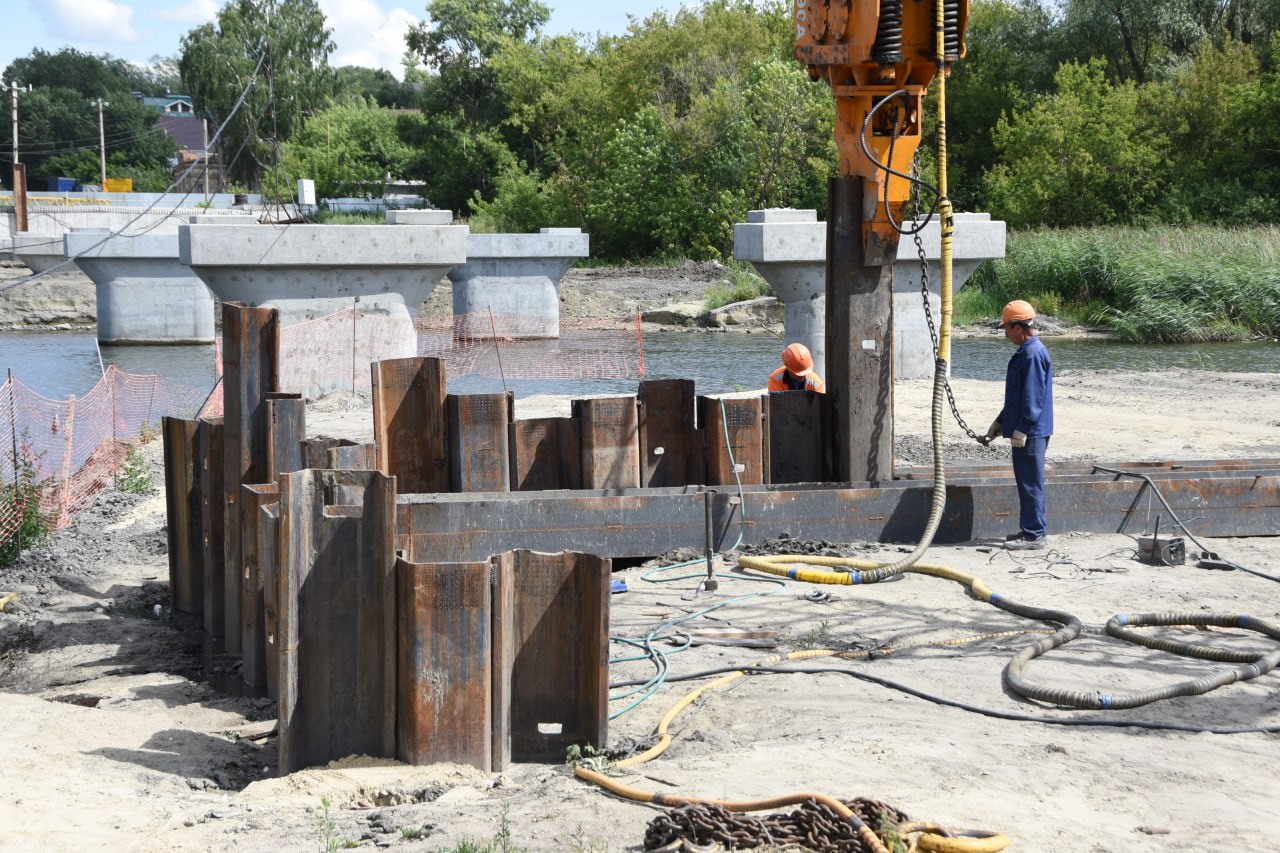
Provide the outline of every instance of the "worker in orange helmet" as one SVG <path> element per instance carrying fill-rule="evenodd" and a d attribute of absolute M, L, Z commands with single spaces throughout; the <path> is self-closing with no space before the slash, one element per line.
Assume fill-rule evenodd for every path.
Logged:
<path fill-rule="evenodd" d="M 769 378 L 767 390 L 771 392 L 794 390 L 807 390 L 825 394 L 825 383 L 815 371 L 812 355 L 804 344 L 796 342 L 785 347 L 782 354 L 783 366 L 773 371 Z"/>
<path fill-rule="evenodd" d="M 1011 550 L 1038 550 L 1046 547 L 1046 523 L 1044 473 L 1046 451 L 1053 429 L 1052 365 L 1049 353 L 1037 334 L 1034 325 L 1037 313 L 1027 301 L 1013 300 L 1004 307 L 999 325 L 1008 340 L 1018 347 L 1007 366 L 1004 407 L 981 440 L 984 445 L 999 437 L 1009 437 L 1012 447 L 1012 462 L 1020 503 L 1020 530 L 1006 537 L 1004 548 Z"/>

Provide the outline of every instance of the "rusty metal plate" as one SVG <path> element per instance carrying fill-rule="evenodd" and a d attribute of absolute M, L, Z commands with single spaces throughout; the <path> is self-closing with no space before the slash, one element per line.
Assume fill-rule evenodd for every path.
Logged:
<path fill-rule="evenodd" d="M 762 401 L 760 397 L 738 398 L 698 397 L 699 422 L 703 424 L 704 440 L 706 444 L 706 472 L 705 481 L 707 485 L 746 484 L 760 484 L 764 482 L 763 426 Z"/>
<path fill-rule="evenodd" d="M 285 392 L 272 392 L 267 395 L 266 403 L 268 428 L 267 443 L 266 477 L 263 482 L 274 482 L 279 474 L 302 470 L 305 466 L 302 442 L 306 439 L 305 403 L 300 394 Z"/>
<path fill-rule="evenodd" d="M 534 491 L 564 489 L 579 489 L 582 485 L 579 421 L 573 418 L 538 418 L 518 420 L 511 424 L 509 430 L 509 445 L 511 449 L 511 486 L 514 491 Z"/>
<path fill-rule="evenodd" d="M 628 490 L 624 492 L 524 493 L 487 497 L 482 508 L 463 495 L 403 496 L 397 508 L 397 544 L 411 553 L 467 561 L 515 548 L 551 551 L 568 548 L 614 557 L 651 556 L 681 547 L 703 551 L 705 540 L 703 497 L 694 486 L 681 489 Z M 795 538 L 845 542 L 874 541 L 907 543 L 919 540 L 933 500 L 930 481 L 894 481 L 881 485 L 746 486 L 721 490 L 713 499 L 713 547 L 719 551 L 732 545 L 740 534 L 745 544 L 757 544 L 786 532 Z M 1258 472 L 1236 471 L 1210 475 L 1151 474 L 1153 482 L 1194 535 L 1209 537 L 1269 535 L 1280 534 L 1280 477 L 1272 468 Z M 1150 523 L 1159 507 L 1142 480 L 1101 475 L 1086 478 L 1073 476 L 1045 480 L 1051 534 L 1063 531 L 1114 533 Z M 1017 525 L 1018 503 L 1016 486 L 1011 476 L 948 483 L 946 507 L 935 540 L 941 545 L 1002 536 Z M 473 520 L 482 514 L 484 527 L 477 530 Z"/>
<path fill-rule="evenodd" d="M 638 416 L 635 396 L 573 400 L 572 405 L 573 416 L 580 421 L 582 460 L 582 486 L 588 489 L 617 489 L 634 488 L 640 486 L 639 461 Z"/>
<path fill-rule="evenodd" d="M 275 701 L 278 697 L 279 670 L 280 666 L 279 619 L 280 578 L 279 503 L 275 502 L 262 506 L 259 511 L 258 534 L 259 569 L 263 586 L 263 622 L 266 645 L 265 671 L 267 696 Z"/>
<path fill-rule="evenodd" d="M 491 769 L 492 727 L 491 612 L 490 562 L 421 564 L 398 560 L 395 569 L 398 607 L 396 700 L 397 758 L 414 766 L 444 762 L 465 763 L 487 772 Z"/>
<path fill-rule="evenodd" d="M 811 483 L 826 482 L 824 452 L 823 395 L 806 391 L 771 392 L 764 398 L 766 411 L 764 423 L 766 435 L 764 446 L 766 451 L 768 482 L 776 484 Z"/>
<path fill-rule="evenodd" d="M 186 613 L 203 613 L 204 582 L 203 577 L 202 504 L 196 481 L 195 435 L 198 421 L 165 416 L 162 422 L 170 593 L 171 609 Z"/>
<path fill-rule="evenodd" d="M 203 631 L 214 641 L 209 646 L 214 653 L 220 652 L 225 629 L 224 523 L 225 497 L 223 484 L 224 460 L 223 420 L 200 418 L 198 423 L 194 443 L 194 475 L 200 504 L 203 593 Z"/>
<path fill-rule="evenodd" d="M 513 587 L 514 603 L 510 681 L 511 711 L 511 756 L 513 761 L 561 761 L 570 744 L 587 744 L 601 750 L 607 739 L 608 629 L 611 561 L 585 553 L 539 553 L 518 550 L 514 556 Z"/>
<path fill-rule="evenodd" d="M 509 490 L 510 458 L 508 447 L 508 428 L 512 421 L 514 398 L 511 392 L 493 394 L 447 395 L 449 447 L 450 490 L 456 492 L 503 492 Z"/>
<path fill-rule="evenodd" d="M 639 382 L 638 399 L 639 446 L 641 485 L 645 487 L 681 486 L 698 482 L 704 469 L 701 439 L 696 429 L 695 384 L 692 380 L 670 379 Z"/>
<path fill-rule="evenodd" d="M 282 775 L 354 754 L 391 758 L 395 757 L 396 661 L 396 623 L 394 530 L 395 504 L 394 480 L 377 471 L 307 470 L 280 476 L 279 565 L 279 769 Z M 343 494 L 360 494 L 359 505 L 340 504 Z"/>
<path fill-rule="evenodd" d="M 446 378 L 444 361 L 436 358 L 405 358 L 380 361 L 372 364 L 372 393 L 375 442 L 379 448 L 379 469 L 397 478 L 398 490 L 402 492 L 440 492 L 449 490 L 448 448 L 449 437 L 446 413 Z"/>
<path fill-rule="evenodd" d="M 375 443 L 360 444 L 340 443 L 328 448 L 326 468 L 346 470 L 377 470 L 377 448 Z"/>
<path fill-rule="evenodd" d="M 251 694 L 264 695 L 267 687 L 268 650 L 267 641 L 265 590 L 268 574 L 263 563 L 274 562 L 274 554 L 264 555 L 261 548 L 263 538 L 260 526 L 265 519 L 261 508 L 278 501 L 278 485 L 274 483 L 241 486 L 241 509 L 243 516 L 243 563 L 241 625 L 241 677 Z M 270 580 L 275 581 L 273 571 Z"/>
<path fill-rule="evenodd" d="M 269 427 L 265 402 L 268 392 L 278 391 L 279 333 L 278 312 L 273 308 L 248 307 L 238 302 L 223 302 L 223 319 L 224 467 L 225 517 L 224 574 L 224 608 L 226 652 L 233 655 L 241 653 L 241 613 L 243 561 L 241 537 L 243 522 L 239 506 L 241 485 L 269 481 L 267 465 Z"/>

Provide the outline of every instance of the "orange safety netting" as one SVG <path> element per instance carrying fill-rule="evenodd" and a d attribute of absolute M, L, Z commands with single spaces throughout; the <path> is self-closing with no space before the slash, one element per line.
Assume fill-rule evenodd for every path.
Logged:
<path fill-rule="evenodd" d="M 639 315 L 590 322 L 592 327 L 583 327 L 572 321 L 560 321 L 557 338 L 538 337 L 547 334 L 548 320 L 536 317 L 495 315 L 486 312 L 442 318 L 417 318 L 410 327 L 408 323 L 349 309 L 281 329 L 280 388 L 286 390 L 324 389 L 368 393 L 371 384 L 368 363 L 408 351 L 415 336 L 417 356 L 443 359 L 448 377 L 481 376 L 511 380 L 610 379 L 643 378 L 645 369 Z M 222 415 L 222 387 L 219 381 L 200 415 L 215 417 Z M 221 337 L 215 343 L 217 370 L 221 372 Z"/>
<path fill-rule="evenodd" d="M 204 393 L 156 375 L 141 376 L 122 373 L 112 364 L 93 389 L 83 396 L 62 401 L 45 398 L 10 376 L 0 388 L 0 543 L 8 541 L 21 526 L 23 515 L 33 500 L 38 501 L 41 515 L 54 527 L 66 526 L 72 513 L 84 508 L 116 476 L 127 457 L 130 447 L 147 438 L 157 437 L 162 416 L 194 417 L 204 399 Z"/>
<path fill-rule="evenodd" d="M 639 316 L 594 322 L 589 328 L 567 320 L 549 331 L 547 318 L 501 316 L 486 313 L 408 322 L 347 310 L 281 330 L 280 387 L 285 390 L 322 388 L 367 393 L 370 387 L 369 362 L 416 350 L 419 356 L 444 359 L 447 377 L 475 375 L 514 380 L 643 378 L 644 366 Z M 158 436 L 162 416 L 189 418 L 223 416 L 221 338 L 214 346 L 218 381 L 210 393 L 158 376 L 125 374 L 111 364 L 98 384 L 84 396 L 63 401 L 45 398 L 10 376 L 0 387 L 0 546 L 12 539 L 33 499 L 38 502 L 42 516 L 55 527 L 65 526 L 73 513 L 87 506 L 121 469 L 132 446 L 144 438 Z"/>

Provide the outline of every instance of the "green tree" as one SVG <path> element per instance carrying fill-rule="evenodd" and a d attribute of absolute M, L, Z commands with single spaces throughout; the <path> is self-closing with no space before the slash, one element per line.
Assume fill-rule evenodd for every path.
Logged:
<path fill-rule="evenodd" d="M 359 99 L 333 103 L 308 118 L 303 127 L 283 148 L 286 170 L 292 176 L 315 179 L 317 195 L 323 198 L 346 197 L 382 197 L 388 178 L 400 178 L 413 158 L 413 151 L 400 140 L 396 130 L 399 115 L 395 111 L 375 105 L 372 101 Z"/>
<path fill-rule="evenodd" d="M 51 177 L 72 177 L 84 183 L 95 184 L 100 180 L 101 148 L 96 100 L 101 97 L 108 105 L 103 109 L 103 134 L 111 177 L 147 176 L 145 190 L 164 190 L 168 185 L 167 163 L 177 149 L 173 138 L 155 126 L 159 115 L 132 95 L 136 91 L 145 91 L 147 71 L 108 56 L 93 56 L 66 47 L 54 54 L 36 48 L 28 57 L 16 60 L 5 70 L 4 82 L 35 83 L 35 89 L 20 96 L 19 155 L 27 167 L 28 187 L 42 189 Z"/>
<path fill-rule="evenodd" d="M 985 184 L 992 215 L 1005 219 L 1011 227 L 1134 224 L 1144 221 L 1156 208 L 1167 171 L 1168 141 L 1154 133 L 1148 120 L 1155 108 L 1131 82 L 1113 86 L 1105 80 L 1105 61 L 1098 59 L 1086 65 L 1064 64 L 1055 77 L 1057 91 L 1028 109 L 998 122 L 993 137 L 1001 161 L 986 175 Z"/>
<path fill-rule="evenodd" d="M 354 66 L 343 66 L 336 70 L 336 92 L 338 98 L 370 99 L 380 107 L 404 109 L 419 107 L 421 85 L 410 82 L 400 82 L 388 70 Z"/>
<path fill-rule="evenodd" d="M 184 35 L 179 69 L 184 83 L 198 111 L 208 114 L 216 128 L 235 112 L 234 119 L 223 132 L 220 145 L 231 178 L 256 187 L 265 171 L 277 165 L 276 145 L 289 139 L 302 125 L 306 114 L 322 107 L 334 93 L 335 75 L 326 62 L 335 46 L 317 0 L 235 0 L 222 8 L 215 23 L 204 24 Z M 234 111 L 242 93 L 247 93 L 242 107 Z"/>

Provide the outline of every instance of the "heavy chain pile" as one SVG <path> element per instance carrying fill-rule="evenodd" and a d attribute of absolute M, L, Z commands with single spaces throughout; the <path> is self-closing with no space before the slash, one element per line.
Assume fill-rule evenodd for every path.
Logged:
<path fill-rule="evenodd" d="M 838 815 L 829 807 L 810 799 L 792 812 L 758 816 L 733 813 L 716 804 L 688 805 L 669 810 L 649 823 L 644 844 L 646 850 L 679 851 L 716 844 L 725 849 L 748 849 L 766 845 L 775 846 L 798 845 L 818 853 L 870 853 L 851 823 Z M 872 829 L 879 828 L 886 819 L 895 826 L 907 821 L 906 815 L 890 805 L 864 798 L 841 801 Z"/>

